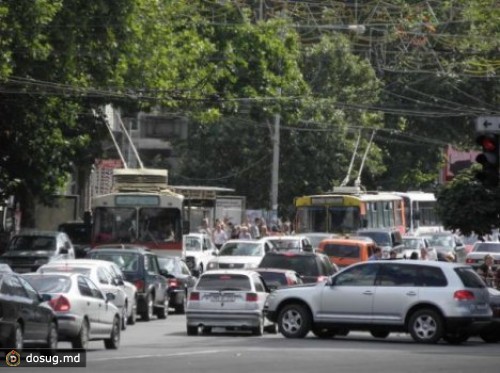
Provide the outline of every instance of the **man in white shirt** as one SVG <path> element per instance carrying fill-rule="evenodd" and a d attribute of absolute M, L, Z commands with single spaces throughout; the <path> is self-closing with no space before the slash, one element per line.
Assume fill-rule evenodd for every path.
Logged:
<path fill-rule="evenodd" d="M 222 247 L 222 246 L 228 239 L 226 232 L 223 230 L 220 224 L 217 224 L 215 229 L 213 233 L 213 241 L 218 250 Z"/>

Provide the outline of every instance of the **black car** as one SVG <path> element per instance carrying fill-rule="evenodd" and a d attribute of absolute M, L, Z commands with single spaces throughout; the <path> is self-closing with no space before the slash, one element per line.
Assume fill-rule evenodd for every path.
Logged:
<path fill-rule="evenodd" d="M 21 351 L 24 345 L 35 345 L 56 351 L 58 342 L 58 333 L 56 317 L 53 311 L 46 302 L 50 298 L 44 298 L 24 279 L 19 274 L 3 272 L 0 275 L 0 346 L 3 348 L 13 348 Z"/>
<path fill-rule="evenodd" d="M 338 268 L 330 262 L 329 257 L 321 253 L 299 252 L 267 252 L 257 268 L 270 268 L 289 269 L 297 272 L 304 283 L 310 283 L 322 281 L 338 271 Z"/>
<path fill-rule="evenodd" d="M 193 288 L 196 282 L 196 278 L 191 273 L 185 262 L 180 257 L 160 256 L 158 258 L 161 273 L 166 277 L 168 282 L 169 306 L 175 309 L 175 312 L 180 314 L 184 313 L 187 300 L 188 291 Z"/>
<path fill-rule="evenodd" d="M 132 245 L 119 245 L 117 246 L 99 246 L 91 250 L 88 254 L 88 258 L 111 261 L 117 264 L 123 272 L 126 280 L 134 284 L 137 289 L 137 313 L 144 321 L 149 321 L 154 314 L 160 319 L 165 319 L 168 314 L 168 306 L 167 279 L 161 275 L 157 255 L 147 250 L 145 247 Z"/>
<path fill-rule="evenodd" d="M 91 248 L 91 225 L 84 222 L 74 221 L 62 223 L 58 227 L 58 231 L 64 232 L 68 235 L 70 239 L 73 244 L 75 252 L 75 258 L 85 258 L 87 254 Z"/>
<path fill-rule="evenodd" d="M 302 279 L 298 273 L 292 270 L 285 269 L 269 268 L 258 268 L 254 270 L 260 274 L 266 284 L 270 290 L 274 290 L 278 288 L 301 284 L 303 283 Z"/>

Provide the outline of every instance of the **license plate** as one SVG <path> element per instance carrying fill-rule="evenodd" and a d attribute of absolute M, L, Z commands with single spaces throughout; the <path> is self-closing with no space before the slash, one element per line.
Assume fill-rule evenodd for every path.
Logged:
<path fill-rule="evenodd" d="M 480 304 L 476 305 L 476 309 L 479 310 L 487 310 L 489 308 L 488 304 L 484 303 L 486 304 Z"/>
<path fill-rule="evenodd" d="M 224 300 L 222 301 L 228 303 L 232 302 L 235 302 L 235 297 L 232 293 L 231 295 L 224 295 L 222 299 Z"/>

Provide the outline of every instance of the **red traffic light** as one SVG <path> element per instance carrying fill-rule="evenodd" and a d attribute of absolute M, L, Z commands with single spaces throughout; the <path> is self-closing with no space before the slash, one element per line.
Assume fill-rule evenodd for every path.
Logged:
<path fill-rule="evenodd" d="M 497 145 L 495 140 L 487 137 L 483 137 L 481 140 L 481 145 L 485 151 L 493 151 L 496 149 Z"/>

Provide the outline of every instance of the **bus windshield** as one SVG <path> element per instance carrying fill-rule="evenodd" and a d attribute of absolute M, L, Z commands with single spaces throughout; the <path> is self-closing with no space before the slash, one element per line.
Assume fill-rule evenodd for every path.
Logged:
<path fill-rule="evenodd" d="M 139 242 L 146 243 L 150 242 L 154 243 L 165 242 L 180 242 L 182 237 L 181 224 L 181 215 L 179 210 L 174 208 L 149 208 L 144 207 L 140 208 L 128 207 L 97 207 L 94 213 L 94 228 L 93 235 L 95 244 L 118 243 L 132 243 Z"/>

